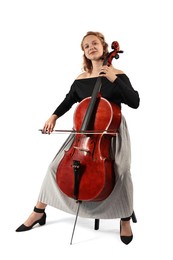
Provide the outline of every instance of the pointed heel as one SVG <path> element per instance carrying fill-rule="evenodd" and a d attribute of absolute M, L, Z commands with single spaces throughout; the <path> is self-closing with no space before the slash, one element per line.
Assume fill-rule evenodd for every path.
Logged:
<path fill-rule="evenodd" d="M 131 242 L 133 238 L 133 234 L 130 236 L 121 236 L 121 220 L 120 222 L 120 238 L 123 243 L 127 245 Z"/>
<path fill-rule="evenodd" d="M 16 232 L 22 232 L 27 231 L 33 228 L 33 226 L 37 224 L 37 223 L 41 226 L 46 224 L 46 216 L 45 209 L 41 209 L 34 207 L 34 212 L 39 213 L 44 213 L 42 217 L 38 220 L 34 222 L 31 226 L 26 226 L 23 224 L 16 229 Z"/>
<path fill-rule="evenodd" d="M 132 241 L 133 237 L 133 232 L 131 236 L 121 236 L 121 221 L 130 221 L 128 220 L 132 219 L 133 223 L 137 223 L 137 219 L 135 214 L 133 210 L 133 212 L 132 215 L 129 217 L 125 218 L 121 218 L 120 225 L 120 237 L 122 242 L 127 245 Z"/>
<path fill-rule="evenodd" d="M 137 223 L 137 219 L 135 214 L 133 210 L 133 212 L 131 217 L 133 222 L 133 223 Z"/>

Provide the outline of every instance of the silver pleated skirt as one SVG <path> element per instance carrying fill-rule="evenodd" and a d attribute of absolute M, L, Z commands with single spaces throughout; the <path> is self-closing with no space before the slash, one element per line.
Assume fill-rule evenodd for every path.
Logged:
<path fill-rule="evenodd" d="M 111 153 L 114 158 L 114 170 L 116 177 L 116 183 L 112 192 L 105 200 L 97 202 L 83 201 L 80 206 L 79 216 L 87 218 L 111 219 L 128 217 L 132 214 L 133 210 L 133 186 L 132 182 L 130 169 L 131 161 L 131 148 L 129 134 L 126 122 L 123 116 L 121 122 L 118 135 L 112 138 L 111 149 Z M 64 155 L 64 151 L 69 149 L 72 144 L 74 139 L 74 135 L 69 135 L 69 136 L 60 149 L 53 160 L 48 168 L 47 173 L 43 181 L 39 195 L 38 200 L 43 203 L 72 214 L 76 214 L 78 205 L 74 199 L 70 198 L 61 192 L 57 184 L 56 179 L 56 173 L 58 165 Z"/>

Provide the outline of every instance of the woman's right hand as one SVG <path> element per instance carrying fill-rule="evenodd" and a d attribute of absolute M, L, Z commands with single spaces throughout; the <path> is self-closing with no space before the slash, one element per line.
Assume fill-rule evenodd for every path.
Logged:
<path fill-rule="evenodd" d="M 45 123 L 43 128 L 42 131 L 43 134 L 50 134 L 53 130 L 55 126 L 56 122 L 56 121 L 58 117 L 57 115 L 53 114 Z"/>

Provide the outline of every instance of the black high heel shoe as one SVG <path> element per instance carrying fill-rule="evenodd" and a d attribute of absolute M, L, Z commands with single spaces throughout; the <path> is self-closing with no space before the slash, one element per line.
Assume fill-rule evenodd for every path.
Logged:
<path fill-rule="evenodd" d="M 38 224 L 43 225 L 46 223 L 46 216 L 45 209 L 41 209 L 34 207 L 34 212 L 39 213 L 44 213 L 42 217 L 38 220 L 34 222 L 31 226 L 26 226 L 23 224 L 16 229 L 16 232 L 20 232 L 27 231 L 31 229 L 32 229 L 32 227 L 38 223 Z"/>
<path fill-rule="evenodd" d="M 121 221 L 129 221 L 132 217 L 132 220 L 135 224 L 137 221 L 134 211 L 131 216 L 126 218 L 121 218 L 120 225 L 120 237 L 122 242 L 127 245 L 128 244 L 132 241 L 133 237 L 133 233 L 131 236 L 121 236 Z"/>

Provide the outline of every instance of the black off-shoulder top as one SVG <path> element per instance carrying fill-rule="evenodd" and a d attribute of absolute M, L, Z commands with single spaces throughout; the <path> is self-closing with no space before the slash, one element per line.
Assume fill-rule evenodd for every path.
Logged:
<path fill-rule="evenodd" d="M 107 78 L 103 77 L 102 76 L 101 81 L 102 83 L 100 92 L 102 97 L 106 99 L 110 102 L 112 102 L 116 104 L 121 108 L 121 104 L 123 103 L 127 105 L 132 108 L 138 108 L 140 101 L 139 95 L 137 91 L 133 88 L 129 79 L 126 74 L 117 74 L 117 77 L 113 83 L 110 82 Z M 97 80 L 97 77 L 92 78 L 78 79 L 73 82 L 69 91 L 66 95 L 64 99 L 56 109 L 53 113 L 54 114 L 55 114 L 59 117 L 66 113 L 73 105 L 74 104 L 81 101 L 87 97 L 89 97 L 92 95 L 93 89 Z"/>

